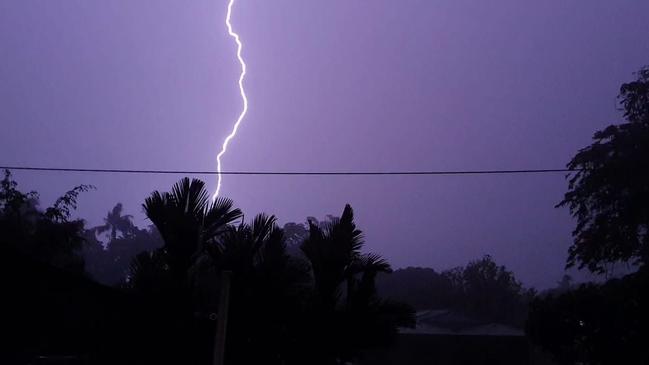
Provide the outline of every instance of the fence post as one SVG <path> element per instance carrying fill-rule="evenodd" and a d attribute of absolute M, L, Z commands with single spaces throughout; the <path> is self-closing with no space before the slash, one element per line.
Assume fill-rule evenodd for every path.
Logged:
<path fill-rule="evenodd" d="M 213 362 L 214 365 L 224 365 L 224 356 L 226 335 L 228 314 L 230 285 L 232 273 L 233 272 L 225 270 L 221 274 L 222 279 L 217 320 L 217 328 L 216 332 Z"/>

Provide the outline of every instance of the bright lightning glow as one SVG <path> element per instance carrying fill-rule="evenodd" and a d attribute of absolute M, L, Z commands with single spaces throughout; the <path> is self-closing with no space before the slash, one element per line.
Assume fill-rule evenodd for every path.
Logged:
<path fill-rule="evenodd" d="M 234 32 L 231 23 L 231 14 L 233 5 L 235 0 L 230 0 L 228 5 L 226 18 L 225 22 L 230 36 L 234 39 L 237 45 L 237 57 L 241 67 L 241 72 L 238 83 L 241 97 L 243 101 L 243 107 L 238 119 L 237 119 L 231 132 L 225 139 L 221 149 L 217 156 L 217 183 L 216 190 L 213 196 L 213 200 L 215 200 L 220 192 L 222 179 L 221 168 L 221 157 L 226 153 L 228 145 L 231 139 L 235 137 L 239 126 L 246 114 L 248 109 L 248 100 L 243 86 L 243 82 L 246 74 L 246 64 L 242 57 L 242 43 L 238 34 Z"/>

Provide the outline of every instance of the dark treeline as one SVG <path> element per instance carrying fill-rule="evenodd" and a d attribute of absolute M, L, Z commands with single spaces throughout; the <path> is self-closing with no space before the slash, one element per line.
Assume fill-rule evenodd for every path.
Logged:
<path fill-rule="evenodd" d="M 362 252 L 364 244 L 362 232 L 355 227 L 353 209 L 347 204 L 339 218 L 330 217 L 326 222 L 309 221 L 306 235 L 298 241 L 289 235 L 292 250 L 300 249 L 301 255 L 289 255 L 286 239 L 274 216 L 258 215 L 249 222 L 242 222 L 242 213 L 229 199 L 219 198 L 212 202 L 202 181 L 185 178 L 172 187 L 170 192 L 154 192 L 143 202 L 144 211 L 155 227 L 144 230 L 134 227 L 129 215 L 124 215 L 119 204 L 109 212 L 103 225 L 86 229 L 82 220 L 69 218 L 78 194 L 91 188 L 83 185 L 68 192 L 51 207 L 44 210 L 38 209 L 38 194 L 21 192 L 7 170 L 0 191 L 0 225 L 3 249 L 13 269 L 3 273 L 3 281 L 12 280 L 10 276 L 31 267 L 21 285 L 10 286 L 19 292 L 9 293 L 12 311 L 5 312 L 7 328 L 18 333 L 32 332 L 37 334 L 13 348 L 15 358 L 27 361 L 35 355 L 64 352 L 89 356 L 93 363 L 129 362 L 184 363 L 209 363 L 212 359 L 222 272 L 231 272 L 227 333 L 226 362 L 233 364 L 265 363 L 270 364 L 331 364 L 358 358 L 362 350 L 388 345 L 394 340 L 399 326 L 414 326 L 414 313 L 407 304 L 380 298 L 376 293 L 376 274 L 391 272 L 391 266 L 377 254 Z M 25 302 L 46 301 L 45 307 L 31 309 L 66 313 L 66 319 L 46 318 L 47 322 L 39 324 L 30 313 L 23 312 Z M 103 289 L 86 278 L 96 277 L 115 286 Z M 67 345 L 52 347 L 51 335 Z M 79 307 L 74 302 L 91 303 L 91 307 Z M 104 234 L 108 236 L 105 245 L 97 239 Z M 68 290 L 68 294 L 60 294 L 57 285 Z M 42 331 L 39 327 L 48 323 L 49 331 Z M 87 343 L 88 337 L 96 337 L 96 342 Z M 137 332 L 137 340 L 129 336 Z"/>
<path fill-rule="evenodd" d="M 500 323 L 522 328 L 526 320 L 529 303 L 536 293 L 534 289 L 527 289 L 515 278 L 514 274 L 503 266 L 497 265 L 490 256 L 486 256 L 481 259 L 470 262 L 464 267 L 458 267 L 438 273 L 433 268 L 408 268 L 397 270 L 393 274 L 380 277 L 377 284 L 379 293 L 384 296 L 408 303 L 418 310 L 445 309 L 454 311 L 474 319 L 489 323 Z"/>
<path fill-rule="evenodd" d="M 382 272 L 377 275 L 376 284 L 380 296 L 410 305 L 416 310 L 447 309 L 466 315 L 477 320 L 511 325 L 522 328 L 527 315 L 528 304 L 536 292 L 532 289 L 527 289 L 517 280 L 512 272 L 496 264 L 489 255 L 471 262 L 464 267 L 458 267 L 438 273 L 433 268 L 411 268 L 399 269 L 393 272 Z M 86 270 L 92 278 L 106 285 L 115 286 L 129 285 L 133 267 L 139 263 L 132 260 L 139 254 L 145 252 L 150 253 L 163 246 L 163 240 L 155 226 L 141 229 L 132 224 L 132 216 L 125 214 L 122 210 L 122 205 L 118 203 L 106 216 L 102 225 L 85 230 L 85 241 L 82 252 L 86 265 Z M 310 236 L 309 224 L 324 228 L 338 218 L 328 215 L 322 223 L 316 217 L 307 217 L 305 223 L 288 222 L 282 226 L 287 255 L 295 261 L 307 259 L 300 245 Z"/>
<path fill-rule="evenodd" d="M 51 208 L 39 209 L 37 193 L 22 193 L 7 170 L 0 193 L 2 244 L 13 264 L 5 267 L 8 276 L 29 269 L 31 277 L 24 286 L 36 285 L 37 294 L 26 288 L 16 288 L 28 301 L 43 301 L 46 305 L 30 309 L 46 316 L 14 315 L 29 307 L 16 303 L 9 319 L 17 332 L 36 331 L 47 325 L 50 331 L 39 331 L 44 338 L 26 340 L 15 347 L 15 356 L 27 358 L 37 354 L 87 354 L 93 363 L 139 361 L 209 363 L 212 357 L 222 271 L 233 271 L 226 353 L 227 363 L 333 363 L 360 358 L 364 350 L 388 346 L 394 341 L 398 328 L 414 326 L 414 310 L 447 309 L 483 322 L 523 326 L 534 290 L 525 288 L 504 266 L 499 266 L 488 256 L 440 273 L 430 268 L 407 268 L 392 272 L 389 264 L 377 254 L 362 254 L 362 232 L 355 227 L 352 207 L 346 206 L 340 217 L 328 216 L 322 221 L 309 216 L 305 223 L 286 223 L 281 230 L 272 216 L 258 215 L 249 223 L 242 222 L 242 214 L 227 198 L 211 203 L 202 181 L 183 179 L 168 192 L 153 192 L 142 206 L 153 225 L 141 230 L 118 203 L 107 213 L 101 226 L 86 227 L 84 220 L 70 219 L 78 194 L 93 187 L 79 186 L 64 195 Z M 52 320 L 65 300 L 77 302 L 66 319 Z M 58 293 L 58 281 L 67 282 L 67 292 Z M 94 286 L 89 278 L 108 287 Z M 56 273 L 46 266 L 62 270 Z"/>
<path fill-rule="evenodd" d="M 356 227 L 353 209 L 347 204 L 339 217 L 328 216 L 323 222 L 310 216 L 305 223 L 289 223 L 279 228 L 275 217 L 261 214 L 248 221 L 227 197 L 211 200 L 202 180 L 182 179 L 167 192 L 154 191 L 141 205 L 152 226 L 143 229 L 135 226 L 120 204 L 109 211 L 102 225 L 88 228 L 83 220 L 72 218 L 79 194 L 93 188 L 82 184 L 65 193 L 49 208 L 40 207 L 37 192 L 22 193 L 8 170 L 0 183 L 0 278 L 4 310 L 0 312 L 5 349 L 0 360 L 9 363 L 30 363 L 42 356 L 72 355 L 79 361 L 92 364 L 132 363 L 185 364 L 209 364 L 217 351 L 215 339 L 223 283 L 230 277 L 229 308 L 224 354 L 226 364 L 337 364 L 360 361 L 366 351 L 393 345 L 401 327 L 415 327 L 417 310 L 448 309 L 485 322 L 524 327 L 528 338 L 560 364 L 648 363 L 649 350 L 644 344 L 648 334 L 649 277 L 649 68 L 639 71 L 637 80 L 621 86 L 620 99 L 625 121 L 594 133 L 594 143 L 578 152 L 567 166 L 577 171 L 570 175 L 568 191 L 557 207 L 567 207 L 576 221 L 572 245 L 568 248 L 567 266 L 602 274 L 609 265 L 623 263 L 635 267 L 634 273 L 598 284 L 573 285 L 567 276 L 552 290 L 541 293 L 523 287 L 510 271 L 487 255 L 464 266 L 441 272 L 428 268 L 408 268 L 393 272 L 389 263 L 378 254 L 365 252 L 362 232 Z"/>
<path fill-rule="evenodd" d="M 637 269 L 635 273 L 600 284 L 585 284 L 574 287 L 563 284 L 563 288 L 537 297 L 531 304 L 527 327 L 528 337 L 552 354 L 559 364 L 643 364 L 649 362 L 649 349 L 645 344 L 649 334 L 649 270 L 647 266 L 649 259 L 649 68 L 644 68 L 638 74 L 637 80 L 623 85 L 620 89 L 620 101 L 625 123 L 610 126 L 594 134 L 592 144 L 578 152 L 567 167 L 580 170 L 569 178 L 569 189 L 558 207 L 568 207 L 577 224 L 573 232 L 573 243 L 569 249 L 567 265 L 587 269 L 595 273 L 604 273 L 611 264 L 629 264 Z"/>
<path fill-rule="evenodd" d="M 131 215 L 123 214 L 122 204 L 118 202 L 113 209 L 109 211 L 104 219 L 104 224 L 99 226 L 86 229 L 84 233 L 85 243 L 81 252 L 86 264 L 86 271 L 97 281 L 110 286 L 117 286 L 125 284 L 129 277 L 131 263 L 137 254 L 144 252 L 150 252 L 163 246 L 163 242 L 157 229 L 153 226 L 141 229 L 133 224 Z"/>

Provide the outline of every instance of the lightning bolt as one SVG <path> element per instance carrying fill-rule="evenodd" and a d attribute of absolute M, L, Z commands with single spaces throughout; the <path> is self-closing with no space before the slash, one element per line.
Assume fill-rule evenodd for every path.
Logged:
<path fill-rule="evenodd" d="M 241 67 L 241 71 L 238 82 L 240 94 L 243 101 L 243 108 L 236 121 L 230 134 L 225 138 L 220 151 L 217 156 L 217 184 L 215 192 L 213 196 L 213 201 L 217 198 L 221 188 L 222 178 L 222 167 L 221 158 L 226 153 L 229 142 L 234 138 L 240 125 L 248 110 L 248 101 L 243 84 L 247 68 L 246 64 L 241 54 L 243 46 L 239 36 L 233 29 L 231 22 L 231 18 L 232 10 L 235 0 L 230 0 L 227 9 L 227 13 L 225 21 L 229 35 L 233 38 L 237 45 L 237 57 Z"/>

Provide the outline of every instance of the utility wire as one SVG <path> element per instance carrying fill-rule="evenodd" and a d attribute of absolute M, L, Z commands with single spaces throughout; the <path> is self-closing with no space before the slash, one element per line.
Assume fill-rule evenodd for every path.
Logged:
<path fill-rule="evenodd" d="M 528 174 L 551 173 L 564 173 L 582 171 L 579 169 L 565 169 L 530 169 L 508 170 L 447 170 L 425 171 L 222 171 L 221 174 L 226 175 L 279 175 L 283 176 L 287 175 L 294 176 L 370 176 L 393 175 L 463 175 Z M 173 174 L 196 175 L 218 175 L 217 171 L 164 170 L 116 169 L 76 168 L 61 168 L 45 167 L 23 166 L 0 166 L 1 169 L 31 171 L 54 172 L 108 173 L 139 174 Z"/>

